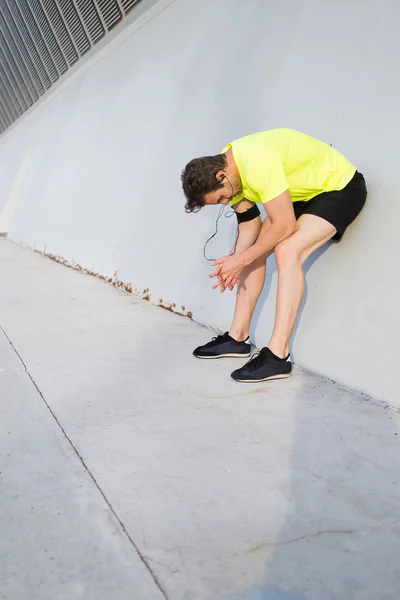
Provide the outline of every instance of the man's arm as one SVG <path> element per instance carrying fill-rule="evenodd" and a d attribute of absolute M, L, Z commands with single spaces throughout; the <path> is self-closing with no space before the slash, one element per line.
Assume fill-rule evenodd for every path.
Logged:
<path fill-rule="evenodd" d="M 258 217 L 249 221 L 240 223 L 238 224 L 237 241 L 235 247 L 235 252 L 236 254 L 244 252 L 252 246 L 256 241 L 261 229 L 261 219 L 259 215 Z M 244 199 L 233 206 L 234 211 L 237 213 L 243 213 L 253 207 L 254 203 L 248 200 Z M 231 253 L 233 253 L 233 249 Z"/>
<path fill-rule="evenodd" d="M 257 239 L 261 229 L 261 217 L 259 216 L 251 220 L 244 222 L 238 224 L 236 242 L 229 255 L 230 256 L 242 253 L 252 246 Z M 254 207 L 254 203 L 246 199 L 243 199 L 232 207 L 236 214 L 243 213 Z M 214 287 L 220 287 L 221 294 L 227 287 L 232 291 L 235 285 L 240 285 L 239 277 L 234 280 L 232 279 L 228 286 L 219 278 L 218 282 Z"/>
<path fill-rule="evenodd" d="M 218 282 L 214 287 L 220 287 L 222 292 L 228 286 L 231 290 L 233 285 L 237 282 L 243 268 L 247 266 L 257 259 L 270 253 L 276 246 L 279 243 L 294 233 L 297 229 L 297 224 L 289 191 L 287 190 L 265 204 L 271 224 L 265 231 L 252 245 L 245 250 L 236 253 L 230 256 L 221 258 L 211 263 L 218 268 L 209 277 L 218 277 Z"/>
<path fill-rule="evenodd" d="M 287 190 L 267 203 L 265 205 L 267 213 L 271 221 L 271 225 L 266 230 L 257 240 L 253 245 L 249 246 L 244 250 L 240 252 L 246 266 L 250 264 L 255 260 L 270 253 L 275 247 L 279 243 L 294 233 L 297 229 L 297 224 L 293 208 L 290 192 Z"/>

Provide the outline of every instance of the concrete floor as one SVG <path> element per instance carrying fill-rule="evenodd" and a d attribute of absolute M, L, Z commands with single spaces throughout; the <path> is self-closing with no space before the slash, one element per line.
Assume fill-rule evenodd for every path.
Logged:
<path fill-rule="evenodd" d="M 236 384 L 228 376 L 241 360 L 199 361 L 191 357 L 192 348 L 211 337 L 209 331 L 182 317 L 170 313 L 5 240 L 0 240 L 0 391 L 0 598 L 10 600 L 283 600 L 397 600 L 400 595 L 400 413 L 296 369 L 291 379 L 259 385 Z"/>

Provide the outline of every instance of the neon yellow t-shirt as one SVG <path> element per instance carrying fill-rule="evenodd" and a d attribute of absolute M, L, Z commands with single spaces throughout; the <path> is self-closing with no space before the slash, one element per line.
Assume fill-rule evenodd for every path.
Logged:
<path fill-rule="evenodd" d="M 286 190 L 290 191 L 293 202 L 309 200 L 322 192 L 341 190 L 347 185 L 356 172 L 356 168 L 337 150 L 325 143 L 303 133 L 290 129 L 274 129 L 250 135 L 231 142 L 221 152 L 231 149 L 240 174 L 242 185 L 242 193 L 234 197 L 231 204 L 235 204 L 244 198 L 254 202 L 265 203 L 275 198 Z"/>

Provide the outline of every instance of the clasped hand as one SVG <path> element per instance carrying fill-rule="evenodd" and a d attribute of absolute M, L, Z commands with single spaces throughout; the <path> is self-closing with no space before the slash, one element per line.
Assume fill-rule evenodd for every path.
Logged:
<path fill-rule="evenodd" d="M 233 254 L 235 255 L 226 256 L 216 260 L 211 264 L 217 268 L 208 276 L 212 278 L 216 277 L 218 280 L 214 285 L 212 289 L 220 288 L 220 292 L 223 293 L 226 288 L 232 290 L 235 285 L 240 286 L 240 274 L 245 266 L 245 262 L 243 256 L 239 254 Z"/>

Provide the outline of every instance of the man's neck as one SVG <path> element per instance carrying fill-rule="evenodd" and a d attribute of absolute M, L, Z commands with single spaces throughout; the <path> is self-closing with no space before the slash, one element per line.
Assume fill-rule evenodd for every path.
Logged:
<path fill-rule="evenodd" d="M 241 190 L 240 178 L 240 174 L 233 155 L 232 149 L 229 149 L 225 154 L 227 163 L 226 170 L 226 175 L 229 180 L 234 184 L 234 190 L 235 194 L 239 193 Z"/>
<path fill-rule="evenodd" d="M 226 159 L 227 163 L 227 172 L 231 174 L 232 174 L 232 169 L 237 169 L 233 154 L 232 149 L 228 149 L 225 154 Z"/>

